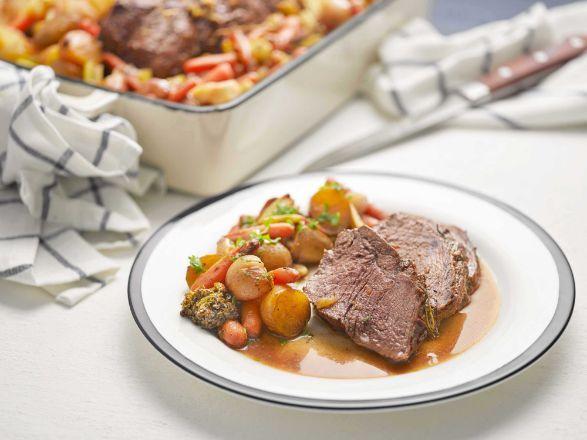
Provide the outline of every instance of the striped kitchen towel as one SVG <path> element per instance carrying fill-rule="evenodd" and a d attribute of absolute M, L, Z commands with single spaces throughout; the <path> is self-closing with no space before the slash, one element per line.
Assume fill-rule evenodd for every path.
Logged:
<path fill-rule="evenodd" d="M 16 68 L 9 63 L 0 63 L 0 277 L 14 282 L 41 287 L 53 295 L 61 303 L 71 306 L 108 283 L 119 267 L 98 250 L 138 244 L 136 235 L 150 226 L 131 195 L 143 195 L 154 183 L 161 184 L 161 175 L 158 171 L 139 167 L 139 157 L 142 151 L 133 128 L 126 120 L 109 114 L 86 116 L 66 104 L 57 90 L 59 84 L 50 68 L 39 66 L 28 72 Z"/>
<path fill-rule="evenodd" d="M 499 65 L 523 54 L 548 47 L 570 36 L 587 34 L 587 1 L 547 10 L 542 4 L 537 4 L 524 13 L 509 20 L 491 23 L 460 33 L 443 37 L 430 23 L 422 19 L 415 19 L 386 38 L 380 46 L 378 63 L 369 70 L 362 89 L 382 111 L 393 118 L 415 118 L 440 110 L 451 99 L 458 99 L 456 91 L 463 85 L 477 79 Z M 564 66 L 534 88 L 521 94 L 474 109 L 451 121 L 451 125 L 474 127 L 517 129 L 587 128 L 587 56 L 583 56 Z"/>

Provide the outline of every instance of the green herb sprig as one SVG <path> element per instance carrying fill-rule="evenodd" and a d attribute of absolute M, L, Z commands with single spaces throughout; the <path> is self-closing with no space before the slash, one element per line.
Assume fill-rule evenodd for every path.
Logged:
<path fill-rule="evenodd" d="M 340 222 L 340 214 L 339 212 L 333 213 L 331 213 L 327 210 L 329 210 L 329 206 L 325 203 L 324 206 L 322 213 L 318 216 L 317 220 L 321 223 L 329 223 L 333 226 L 338 226 Z"/>
<path fill-rule="evenodd" d="M 189 265 L 195 270 L 197 274 L 203 273 L 204 272 L 204 268 L 202 263 L 199 257 L 193 255 L 189 257 Z"/>
<path fill-rule="evenodd" d="M 281 239 L 279 237 L 272 239 L 267 233 L 263 234 L 262 232 L 258 231 L 254 231 L 250 233 L 250 237 L 251 239 L 255 239 L 259 241 L 260 245 L 268 244 L 270 245 L 279 243 Z"/>

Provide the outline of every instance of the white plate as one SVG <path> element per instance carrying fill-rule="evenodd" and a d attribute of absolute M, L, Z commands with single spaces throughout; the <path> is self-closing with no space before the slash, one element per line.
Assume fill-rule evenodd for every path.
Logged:
<path fill-rule="evenodd" d="M 409 176 L 387 174 L 330 172 L 280 178 L 234 190 L 198 204 L 177 216 L 159 229 L 142 248 L 133 266 L 129 281 L 129 302 L 134 318 L 144 334 L 159 351 L 183 369 L 212 384 L 247 397 L 284 405 L 331 410 L 365 410 L 393 408 L 432 402 L 473 392 L 502 380 L 523 369 L 542 355 L 559 338 L 571 315 L 574 302 L 574 284 L 571 270 L 565 257 L 552 238 L 534 222 L 509 206 L 483 195 L 450 185 Z M 496 323 L 483 339 L 464 353 L 434 367 L 402 375 L 365 379 L 326 379 L 293 374 L 261 364 L 227 347 L 214 336 L 179 317 L 179 308 L 185 289 L 184 271 L 188 255 L 209 253 L 215 249 L 215 241 L 244 213 L 256 213 L 267 198 L 289 193 L 303 207 L 326 177 L 334 177 L 356 191 L 364 193 L 377 205 L 390 212 L 401 211 L 423 215 L 445 223 L 455 224 L 467 230 L 480 255 L 494 272 L 501 294 L 501 308 Z"/>

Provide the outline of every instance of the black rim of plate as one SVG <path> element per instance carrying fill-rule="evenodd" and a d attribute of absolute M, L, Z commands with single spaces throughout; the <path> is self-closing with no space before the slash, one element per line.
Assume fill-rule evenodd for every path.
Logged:
<path fill-rule="evenodd" d="M 505 365 L 482 377 L 460 385 L 438 391 L 403 397 L 372 400 L 342 401 L 306 398 L 268 392 L 234 382 L 205 369 L 184 356 L 169 343 L 157 330 L 147 314 L 142 298 L 141 281 L 147 262 L 155 248 L 179 220 L 205 207 L 236 193 L 254 186 L 277 180 L 290 180 L 301 177 L 299 175 L 283 176 L 244 185 L 204 200 L 178 214 L 163 225 L 149 238 L 139 251 L 131 269 L 128 285 L 128 296 L 131 312 L 138 326 L 144 335 L 161 354 L 182 369 L 204 381 L 230 392 L 259 401 L 290 407 L 319 410 L 342 411 L 368 411 L 401 408 L 426 404 L 447 400 L 473 393 L 498 383 L 516 374 L 532 364 L 550 349 L 563 333 L 572 315 L 575 299 L 575 286 L 573 274 L 569 263 L 561 249 L 551 236 L 535 222 L 515 208 L 486 195 L 455 185 L 428 178 L 396 173 L 339 171 L 332 170 L 331 174 L 355 176 L 360 175 L 379 176 L 419 181 L 445 187 L 471 195 L 494 205 L 516 218 L 530 229 L 541 241 L 550 253 L 556 265 L 559 278 L 559 297 L 555 312 L 551 320 L 539 338 L 520 355 Z M 323 175 L 328 172 L 316 172 L 302 175 Z"/>

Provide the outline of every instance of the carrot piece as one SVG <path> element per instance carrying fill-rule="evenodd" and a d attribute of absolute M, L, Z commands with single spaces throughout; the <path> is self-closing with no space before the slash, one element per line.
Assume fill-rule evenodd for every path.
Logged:
<path fill-rule="evenodd" d="M 245 34 L 239 28 L 232 33 L 231 38 L 233 42 L 236 52 L 240 60 L 247 69 L 251 65 L 253 61 L 251 45 L 249 40 Z"/>
<path fill-rule="evenodd" d="M 250 254 L 256 251 L 260 244 L 258 240 L 252 240 L 233 250 L 230 255 L 222 257 L 218 260 L 208 269 L 197 277 L 193 284 L 191 285 L 190 290 L 195 290 L 199 288 L 210 288 L 217 282 L 225 282 L 226 274 L 233 262 L 235 260 L 242 255 Z"/>
<path fill-rule="evenodd" d="M 199 83 L 195 80 L 191 78 L 188 79 L 180 85 L 172 88 L 169 95 L 168 100 L 175 102 L 180 102 L 184 100 L 191 89 Z"/>
<path fill-rule="evenodd" d="M 243 302 L 241 308 L 241 322 L 247 331 L 247 335 L 252 338 L 257 338 L 261 334 L 262 328 L 262 321 L 260 311 L 260 306 L 258 301 L 253 300 Z"/>
<path fill-rule="evenodd" d="M 133 76 L 128 75 L 125 79 L 127 84 L 130 89 L 130 90 L 135 91 L 139 93 L 143 90 L 143 83 L 137 78 Z"/>
<path fill-rule="evenodd" d="M 271 238 L 280 238 L 285 239 L 291 237 L 295 232 L 295 228 L 293 224 L 287 223 L 273 223 L 268 225 L 268 233 Z"/>
<path fill-rule="evenodd" d="M 374 205 L 370 203 L 366 206 L 364 213 L 365 214 L 378 220 L 382 220 L 386 218 L 387 214 L 383 211 Z"/>
<path fill-rule="evenodd" d="M 251 71 L 243 75 L 236 79 L 240 82 L 247 81 L 251 81 L 252 83 L 256 83 L 260 81 L 261 78 L 259 73 L 255 71 Z"/>
<path fill-rule="evenodd" d="M 261 226 L 253 226 L 255 227 L 244 228 L 240 229 L 232 230 L 227 234 L 224 236 L 232 240 L 245 239 L 249 239 L 251 234 L 255 232 L 259 232 L 261 230 Z"/>
<path fill-rule="evenodd" d="M 237 349 L 244 348 L 247 344 L 248 337 L 247 332 L 244 326 L 235 320 L 227 320 L 220 328 L 218 334 L 219 338 L 229 346 L 229 347 Z"/>
<path fill-rule="evenodd" d="M 273 42 L 275 47 L 280 50 L 284 50 L 288 48 L 297 35 L 301 28 L 301 23 L 298 17 L 292 16 L 288 16 L 285 21 L 283 27 L 274 35 Z"/>
<path fill-rule="evenodd" d="M 252 40 L 263 37 L 268 31 L 269 30 L 269 26 L 262 24 L 261 25 L 255 26 L 248 34 L 249 39 L 253 39 Z"/>
<path fill-rule="evenodd" d="M 189 59 L 183 63 L 183 68 L 186 73 L 197 73 L 209 70 L 215 67 L 220 64 L 225 63 L 235 63 L 237 58 L 235 53 L 224 53 L 220 54 L 204 55 Z"/>
<path fill-rule="evenodd" d="M 282 267 L 269 272 L 273 278 L 274 284 L 281 285 L 295 282 L 301 279 L 301 274 L 295 269 L 291 267 Z"/>
<path fill-rule="evenodd" d="M 126 64 L 123 60 L 114 54 L 113 54 L 109 52 L 104 52 L 102 55 L 102 60 L 112 69 L 118 68 L 122 68 L 127 65 Z"/>
<path fill-rule="evenodd" d="M 216 82 L 223 81 L 235 78 L 235 72 L 233 68 L 230 63 L 226 62 L 219 64 L 208 72 L 202 77 L 205 82 Z"/>
<path fill-rule="evenodd" d="M 198 276 L 192 285 L 191 284 L 190 290 L 195 290 L 199 288 L 210 288 L 217 282 L 224 282 L 227 272 L 233 262 L 231 257 L 225 256 L 218 261 L 214 264 L 205 272 Z"/>
<path fill-rule="evenodd" d="M 78 28 L 87 32 L 92 35 L 92 36 L 97 37 L 100 35 L 101 29 L 100 25 L 98 23 L 88 19 L 82 19 L 78 24 Z"/>
<path fill-rule="evenodd" d="M 308 48 L 306 47 L 301 46 L 297 48 L 292 52 L 292 56 L 295 58 L 300 56 L 307 52 Z"/>
<path fill-rule="evenodd" d="M 23 32 L 27 31 L 35 22 L 37 18 L 34 14 L 27 12 L 18 16 L 11 24 L 11 26 Z"/>

